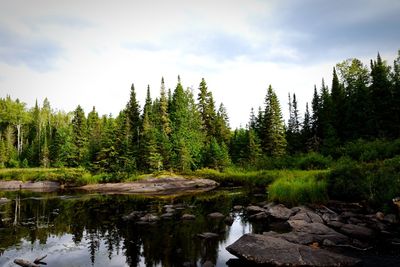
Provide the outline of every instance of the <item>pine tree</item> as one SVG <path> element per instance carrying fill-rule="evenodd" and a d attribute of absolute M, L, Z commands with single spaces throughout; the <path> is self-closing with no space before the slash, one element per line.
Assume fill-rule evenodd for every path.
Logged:
<path fill-rule="evenodd" d="M 286 137 L 288 145 L 287 148 L 289 153 L 292 154 L 299 152 L 300 152 L 302 144 L 301 139 L 300 126 L 299 112 L 297 106 L 296 94 L 293 94 L 293 100 L 290 95 L 290 93 L 288 97 L 289 99 L 289 116 L 288 125 L 286 133 Z"/>
<path fill-rule="evenodd" d="M 334 66 L 333 71 L 332 86 L 331 90 L 332 108 L 332 125 L 336 131 L 338 139 L 341 140 L 343 139 L 344 131 L 343 126 L 344 128 L 343 122 L 344 124 L 345 110 L 345 97 L 343 89 L 343 86 L 340 84 L 339 79 L 336 72 L 336 68 Z"/>
<path fill-rule="evenodd" d="M 371 79 L 372 77 L 371 91 L 373 102 L 372 101 L 373 115 L 374 124 L 376 131 L 376 137 L 392 137 L 393 119 L 394 121 L 393 115 L 389 107 L 390 107 L 392 103 L 392 99 L 390 78 L 390 69 L 387 65 L 381 58 L 379 52 L 376 61 L 371 61 Z"/>
<path fill-rule="evenodd" d="M 306 104 L 306 108 L 304 116 L 303 125 L 301 132 L 302 139 L 302 143 L 306 146 L 303 147 L 303 152 L 308 152 L 312 150 L 312 142 L 310 144 L 310 141 L 312 141 L 312 127 L 311 119 L 309 111 L 308 102 Z"/>
<path fill-rule="evenodd" d="M 214 136 L 219 144 L 225 143 L 225 144 L 229 143 L 231 131 L 230 133 L 229 120 L 228 115 L 226 109 L 223 104 L 224 103 L 221 103 L 218 110 L 213 127 L 215 132 Z"/>
<path fill-rule="evenodd" d="M 285 129 L 278 99 L 270 84 L 265 101 L 264 124 L 264 129 L 262 142 L 263 150 L 268 156 L 277 157 L 284 155 L 286 149 L 287 143 L 285 137 Z"/>
<path fill-rule="evenodd" d="M 100 140 L 101 136 L 101 130 L 100 119 L 98 114 L 94 106 L 93 107 L 92 111 L 88 114 L 87 122 L 88 138 L 88 159 L 90 163 L 90 164 L 94 162 L 100 150 L 101 146 Z"/>
<path fill-rule="evenodd" d="M 127 105 L 126 110 L 127 119 L 128 119 L 130 141 L 129 148 L 129 153 L 135 163 L 139 157 L 140 135 L 141 120 L 140 117 L 140 107 L 138 102 L 136 98 L 136 94 L 134 84 L 132 84 L 130 94 L 130 98 Z"/>
<path fill-rule="evenodd" d="M 314 92 L 312 102 L 312 108 L 313 112 L 311 118 L 311 128 L 312 136 L 310 140 L 308 141 L 310 149 L 314 151 L 318 151 L 320 147 L 320 140 L 322 135 L 321 130 L 322 132 L 321 121 L 321 101 L 317 91 L 316 86 L 314 86 Z"/>
<path fill-rule="evenodd" d="M 211 141 L 211 137 L 215 135 L 215 126 L 214 122 L 216 118 L 215 104 L 213 98 L 212 93 L 208 91 L 208 89 L 205 81 L 203 77 L 199 86 L 198 103 L 199 111 L 201 116 L 202 122 L 202 128 L 207 138 L 207 142 Z"/>
<path fill-rule="evenodd" d="M 73 152 L 71 166 L 82 166 L 85 164 L 85 160 L 87 155 L 87 127 L 85 115 L 83 110 L 80 105 L 74 110 L 74 115 L 72 120 Z"/>

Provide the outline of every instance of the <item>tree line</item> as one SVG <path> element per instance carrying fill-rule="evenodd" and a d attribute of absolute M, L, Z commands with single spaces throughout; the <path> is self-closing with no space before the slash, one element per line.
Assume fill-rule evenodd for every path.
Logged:
<path fill-rule="evenodd" d="M 319 90 L 315 85 L 313 98 L 310 104 L 306 104 L 305 113 L 301 117 L 297 104 L 296 94 L 290 94 L 288 99 L 289 117 L 288 122 L 284 122 L 279 101 L 271 85 L 267 89 L 264 106 L 257 110 L 251 109 L 250 118 L 246 127 L 231 131 L 227 111 L 222 103 L 217 107 L 211 91 L 207 87 L 206 81 L 202 79 L 196 92 L 190 88 L 184 89 L 179 77 L 174 90 L 166 89 L 163 78 L 160 85 L 159 96 L 153 99 L 149 86 L 143 108 L 138 102 L 134 85 L 130 88 L 130 97 L 124 109 L 115 117 L 98 114 L 94 106 L 87 116 L 80 105 L 72 112 L 53 111 L 47 98 L 40 106 L 37 102 L 33 108 L 28 109 L 24 103 L 9 96 L 0 99 L 0 167 L 84 167 L 94 172 L 123 173 L 144 172 L 162 170 L 175 170 L 183 172 L 205 167 L 217 169 L 222 169 L 231 164 L 246 166 L 255 166 L 266 159 L 312 152 L 312 151 L 334 156 L 346 142 L 358 139 L 394 139 L 400 137 L 400 51 L 392 67 L 378 55 L 375 60 L 371 60 L 369 68 L 356 58 L 349 59 L 337 64 L 333 69 L 333 77 L 330 89 L 323 79 Z"/>

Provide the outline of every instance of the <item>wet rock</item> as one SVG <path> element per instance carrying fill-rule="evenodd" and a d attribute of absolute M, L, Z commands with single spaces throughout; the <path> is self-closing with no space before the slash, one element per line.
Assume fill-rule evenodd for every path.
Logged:
<path fill-rule="evenodd" d="M 3 204 L 10 202 L 10 200 L 6 198 L 2 197 L 0 199 L 0 205 Z"/>
<path fill-rule="evenodd" d="M 183 214 L 181 218 L 183 220 L 193 220 L 197 217 L 195 215 L 189 214 Z"/>
<path fill-rule="evenodd" d="M 160 216 L 162 219 L 172 219 L 174 215 L 173 213 L 165 213 Z"/>
<path fill-rule="evenodd" d="M 147 214 L 145 215 L 139 219 L 141 222 L 148 223 L 153 223 L 159 221 L 160 219 L 159 217 L 153 214 Z"/>
<path fill-rule="evenodd" d="M 254 214 L 250 216 L 249 217 L 250 220 L 264 220 L 268 218 L 268 214 L 265 212 L 260 212 L 256 214 Z"/>
<path fill-rule="evenodd" d="M 201 238 L 206 239 L 218 238 L 218 234 L 210 232 L 203 232 L 205 233 L 197 234 L 197 237 Z"/>
<path fill-rule="evenodd" d="M 175 211 L 175 209 L 171 208 L 166 208 L 165 211 L 167 213 L 174 213 Z"/>
<path fill-rule="evenodd" d="M 258 206 L 250 205 L 252 206 L 248 206 L 246 209 L 246 211 L 250 214 L 254 214 L 262 212 L 263 212 L 267 211 L 265 209 Z"/>
<path fill-rule="evenodd" d="M 269 207 L 267 210 L 267 213 L 272 217 L 276 219 L 283 220 L 287 220 L 292 216 L 294 212 L 290 209 L 281 204 L 280 204 Z"/>
<path fill-rule="evenodd" d="M 165 210 L 166 209 L 173 209 L 174 207 L 174 205 L 170 204 L 165 205 L 163 206 Z"/>
<path fill-rule="evenodd" d="M 344 223 L 337 221 L 329 221 L 325 223 L 330 227 L 337 229 L 341 228 L 344 224 Z"/>
<path fill-rule="evenodd" d="M 224 222 L 226 225 L 231 226 L 233 224 L 234 220 L 234 218 L 228 215 L 228 216 L 225 217 Z"/>
<path fill-rule="evenodd" d="M 380 212 L 377 212 L 375 215 L 376 218 L 381 221 L 384 220 L 384 215 L 385 217 L 384 213 Z"/>
<path fill-rule="evenodd" d="M 351 237 L 355 238 L 366 239 L 371 238 L 374 234 L 374 232 L 370 229 L 366 227 L 352 224 L 344 224 L 340 229 L 341 232 Z"/>
<path fill-rule="evenodd" d="M 302 208 L 304 207 L 300 208 L 299 208 L 298 212 L 294 215 L 290 217 L 290 220 L 301 220 L 305 221 L 309 223 L 322 223 L 324 222 L 322 218 L 319 215 L 307 208 Z M 293 212 L 293 209 L 292 210 Z"/>
<path fill-rule="evenodd" d="M 344 256 L 321 249 L 312 248 L 308 246 L 291 243 L 283 239 L 265 235 L 251 234 L 244 234 L 241 238 L 231 245 L 226 248 L 230 253 L 242 259 L 258 264 L 268 264 L 276 266 L 354 266 L 360 263 L 359 259 Z"/>
<path fill-rule="evenodd" d="M 293 236 L 301 240 L 301 238 L 307 238 L 313 241 L 309 243 L 315 242 L 322 243 L 323 240 L 327 239 L 336 244 L 341 244 L 348 243 L 349 241 L 348 237 L 334 230 L 323 224 L 319 223 L 309 223 L 305 221 L 299 220 L 289 220 L 288 223 L 292 228 L 294 232 L 301 233 Z M 303 241 L 299 243 L 304 243 Z"/>
<path fill-rule="evenodd" d="M 384 221 L 389 223 L 391 224 L 395 224 L 399 223 L 399 222 L 395 214 L 388 214 L 384 216 Z"/>
<path fill-rule="evenodd" d="M 143 216 L 143 212 L 139 211 L 132 211 L 131 213 L 122 217 L 123 220 L 128 221 L 136 220 Z"/>
<path fill-rule="evenodd" d="M 234 207 L 233 205 L 233 209 L 236 211 L 239 211 L 243 209 L 243 206 L 239 205 L 235 205 Z"/>
<path fill-rule="evenodd" d="M 211 219 L 221 219 L 225 217 L 226 216 L 219 212 L 214 212 L 207 215 L 207 217 Z"/>
<path fill-rule="evenodd" d="M 202 266 L 203 267 L 213 267 L 216 265 L 214 263 L 210 261 L 207 261 L 203 263 Z"/>

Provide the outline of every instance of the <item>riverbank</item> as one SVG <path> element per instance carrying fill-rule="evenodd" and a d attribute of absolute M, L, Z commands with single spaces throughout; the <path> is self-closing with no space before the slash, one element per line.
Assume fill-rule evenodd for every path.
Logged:
<path fill-rule="evenodd" d="M 219 184 L 213 180 L 198 178 L 187 178 L 179 176 L 172 176 L 159 178 L 150 176 L 134 182 L 109 183 L 99 184 L 89 184 L 82 186 L 76 186 L 66 185 L 53 181 L 40 181 L 36 182 L 30 181 L 25 182 L 16 180 L 6 181 L 0 181 L 0 190 L 28 190 L 38 192 L 51 192 L 66 188 L 78 190 L 82 190 L 88 192 L 92 192 L 108 194 L 134 194 L 157 195 L 173 195 L 187 193 L 208 191 L 216 188 Z"/>

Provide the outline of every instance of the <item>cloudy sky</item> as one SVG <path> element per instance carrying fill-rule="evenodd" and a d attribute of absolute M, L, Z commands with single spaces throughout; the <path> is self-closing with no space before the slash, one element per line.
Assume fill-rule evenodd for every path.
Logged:
<path fill-rule="evenodd" d="M 261 106 L 269 83 L 276 90 L 285 114 L 287 107 L 287 96 L 289 92 L 295 92 L 299 101 L 299 106 L 302 111 L 306 101 L 310 101 L 314 84 L 320 87 L 322 77 L 330 84 L 332 68 L 336 63 L 351 57 L 359 58 L 366 64 L 379 53 L 391 64 L 400 48 L 400 0 L 339 0 L 333 1 L 311 0 L 201 0 L 97 1 L 44 1 L 0 0 L 0 98 L 9 95 L 33 106 L 36 98 L 40 103 L 47 96 L 53 108 L 71 111 L 80 103 L 88 113 L 94 105 L 101 114 L 118 114 L 128 101 L 130 86 L 134 82 L 140 102 L 144 102 L 146 86 L 150 85 L 153 97 L 158 97 L 161 77 L 165 77 L 167 88 L 175 89 L 178 74 L 184 86 L 196 90 L 203 76 L 217 103 L 223 102 L 229 111 L 231 126 L 236 127 L 247 123 L 251 107 Z"/>

